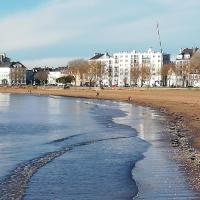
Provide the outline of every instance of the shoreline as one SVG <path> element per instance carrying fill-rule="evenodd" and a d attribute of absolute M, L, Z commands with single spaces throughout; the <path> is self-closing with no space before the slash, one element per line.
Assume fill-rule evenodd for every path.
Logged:
<path fill-rule="evenodd" d="M 200 90 L 165 89 L 145 89 L 141 88 L 131 89 L 122 89 L 118 88 L 110 89 L 98 90 L 99 94 L 97 96 L 97 89 L 93 88 L 75 88 L 65 89 L 61 88 L 41 87 L 35 88 L 27 86 L 22 88 L 16 87 L 0 87 L 0 93 L 30 94 L 39 95 L 51 95 L 71 97 L 95 99 L 113 100 L 126 101 L 134 104 L 152 108 L 157 110 L 162 113 L 167 117 L 167 131 L 169 134 L 169 142 L 174 150 L 175 154 L 172 159 L 176 161 L 180 162 L 184 165 L 187 177 L 186 177 L 190 184 L 192 184 L 194 190 L 200 192 L 200 143 L 199 139 L 200 137 L 198 134 L 200 123 L 198 124 L 199 119 L 200 105 L 199 96 L 200 98 Z M 171 94 L 172 98 L 169 98 L 168 94 Z M 191 112 L 196 110 L 198 112 Z M 174 101 L 171 100 L 175 97 Z"/>

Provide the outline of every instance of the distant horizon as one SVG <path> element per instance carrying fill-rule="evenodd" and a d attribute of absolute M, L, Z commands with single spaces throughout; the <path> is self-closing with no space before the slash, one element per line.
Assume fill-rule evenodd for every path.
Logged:
<path fill-rule="evenodd" d="M 0 51 L 6 53 L 12 60 L 24 62 L 29 67 L 36 65 L 66 65 L 69 60 L 80 58 L 86 59 L 92 56 L 95 52 L 107 52 L 111 53 L 123 51 L 132 51 L 130 50 L 145 51 L 151 47 L 156 51 L 160 51 L 159 40 L 157 33 L 157 22 L 159 25 L 163 51 L 170 54 L 173 60 L 179 52 L 180 48 L 186 48 L 199 47 L 199 37 L 200 27 L 196 26 L 197 20 L 200 16 L 199 10 L 200 6 L 200 1 L 192 0 L 185 2 L 178 0 L 143 0 L 136 2 L 125 0 L 123 2 L 111 0 L 108 2 L 104 0 L 85 0 L 84 2 L 79 0 L 20 0 L 9 0 L 1 3 L 0 14 L 0 28 L 1 32 L 0 43 Z"/>
<path fill-rule="evenodd" d="M 87 57 L 71 57 L 73 58 L 67 57 L 59 57 L 53 58 L 55 57 L 48 58 L 34 59 L 30 61 L 28 60 L 13 60 L 13 58 L 9 56 L 6 52 L 2 52 L 1 54 L 5 53 L 7 57 L 8 57 L 12 60 L 10 61 L 18 61 L 25 65 L 28 69 L 31 69 L 39 67 L 47 67 L 54 68 L 66 66 L 68 63 L 70 61 L 78 59 L 83 59 L 87 60 L 91 58 L 95 53 L 108 53 L 111 55 L 115 54 L 113 53 L 128 52 L 136 51 L 139 52 L 147 52 L 148 49 L 153 47 L 149 47 L 149 48 L 143 51 L 134 49 L 133 50 L 113 52 L 109 51 L 97 52 L 99 51 L 93 52 L 94 53 Z M 171 55 L 171 54 L 167 52 L 162 52 L 165 54 L 170 54 L 170 59 L 171 61 L 175 61 L 176 57 L 180 51 L 181 47 L 176 55 Z M 156 52 L 160 52 L 161 51 L 156 51 L 155 49 L 151 49 Z M 194 47 L 185 47 L 188 48 L 196 48 Z M 183 49 L 185 49 L 186 48 L 181 48 Z M 48 63 L 50 64 L 47 64 Z"/>

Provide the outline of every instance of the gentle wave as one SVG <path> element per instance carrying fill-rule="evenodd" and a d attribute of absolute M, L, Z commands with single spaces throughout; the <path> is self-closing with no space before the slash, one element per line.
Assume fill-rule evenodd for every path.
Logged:
<path fill-rule="evenodd" d="M 64 146 L 59 150 L 52 152 L 47 153 L 37 158 L 35 158 L 29 161 L 24 163 L 17 166 L 15 170 L 12 171 L 10 175 L 0 182 L 0 191 L 1 197 L 0 195 L 0 200 L 6 200 L 11 199 L 18 200 L 22 199 L 26 189 L 27 184 L 32 176 L 41 168 L 56 158 L 61 156 L 67 152 L 72 150 L 76 147 L 83 146 L 105 141 L 111 140 L 128 139 L 133 137 L 135 136 L 128 136 L 126 137 L 121 137 L 101 138 L 103 139 L 85 141 L 71 145 L 66 145 Z"/>
<path fill-rule="evenodd" d="M 77 103 L 82 103 L 95 106 L 104 107 L 109 107 L 110 109 L 111 105 L 100 103 L 89 101 L 81 100 L 83 101 L 76 100 Z M 111 106 L 114 107 L 114 105 Z"/>
<path fill-rule="evenodd" d="M 70 136 L 58 139 L 52 141 L 47 143 L 48 144 L 59 143 L 73 138 L 78 137 L 82 135 L 86 135 L 83 133 L 82 134 L 70 135 Z"/>

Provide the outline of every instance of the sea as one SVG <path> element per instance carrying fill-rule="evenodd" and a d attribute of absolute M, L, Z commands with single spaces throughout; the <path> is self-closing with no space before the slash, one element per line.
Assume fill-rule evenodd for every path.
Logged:
<path fill-rule="evenodd" d="M 95 100 L 55 96 L 47 96 L 27 94 L 16 94 L 2 93 L 0 96 L 0 200 L 78 200 L 130 200 L 134 199 L 161 200 L 170 200 L 174 199 L 181 200 L 200 199 L 200 194 L 192 189 L 192 185 L 187 181 L 187 177 L 183 166 L 170 157 L 170 152 L 171 148 L 170 144 L 164 136 L 166 134 L 166 120 L 165 116 L 156 110 L 119 101 L 103 100 Z"/>

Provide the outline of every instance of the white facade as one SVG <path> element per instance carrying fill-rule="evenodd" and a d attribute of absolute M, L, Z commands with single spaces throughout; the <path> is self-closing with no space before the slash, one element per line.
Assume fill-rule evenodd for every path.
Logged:
<path fill-rule="evenodd" d="M 101 63 L 106 63 L 103 78 L 103 85 L 118 86 L 132 85 L 133 81 L 131 77 L 131 67 L 136 66 L 136 65 L 140 68 L 145 65 L 145 66 L 149 67 L 150 71 L 150 75 L 149 78 L 141 83 L 141 78 L 137 79 L 137 83 L 139 86 L 144 85 L 142 84 L 152 86 L 156 85 L 160 85 L 162 80 L 161 73 L 161 69 L 163 65 L 164 59 L 164 57 L 162 53 L 153 51 L 154 50 L 150 49 L 146 52 L 139 52 L 135 51 L 129 52 L 123 52 L 115 53 L 111 56 L 110 57 L 108 53 L 102 54 L 98 54 L 89 60 L 92 60 L 101 61 Z"/>
<path fill-rule="evenodd" d="M 48 75 L 48 83 L 49 85 L 53 85 L 57 84 L 56 79 L 61 77 L 64 75 L 60 72 L 62 71 L 50 71 Z"/>
<path fill-rule="evenodd" d="M 189 78 L 190 82 L 190 86 L 196 87 L 200 87 L 200 74 L 190 74 L 190 80 Z"/>
<path fill-rule="evenodd" d="M 131 85 L 131 67 L 137 66 L 140 68 L 144 65 L 150 68 L 150 76 L 148 80 L 145 80 L 144 84 L 152 86 L 157 83 L 160 84 L 161 78 L 162 80 L 161 73 L 161 68 L 163 64 L 163 56 L 164 55 L 159 52 L 155 52 L 151 49 L 150 49 L 146 52 L 136 52 L 138 51 L 127 52 L 115 53 L 114 56 L 115 61 L 114 68 L 114 72 L 113 83 L 118 85 L 119 86 L 124 86 L 125 82 L 127 83 L 125 84 Z M 141 85 L 141 78 L 139 78 L 138 83 L 138 85 Z M 118 78 L 117 76 L 118 73 Z"/>
<path fill-rule="evenodd" d="M 19 62 L 11 62 L 9 58 L 5 56 L 7 55 L 5 54 L 1 54 L 0 57 L 0 84 L 2 85 L 21 84 L 19 85 L 24 84 L 22 85 L 26 84 L 26 67 L 22 64 Z"/>
<path fill-rule="evenodd" d="M 0 67 L 0 84 L 7 85 L 7 84 L 10 85 L 11 83 L 10 73 L 11 69 L 8 67 Z"/>

